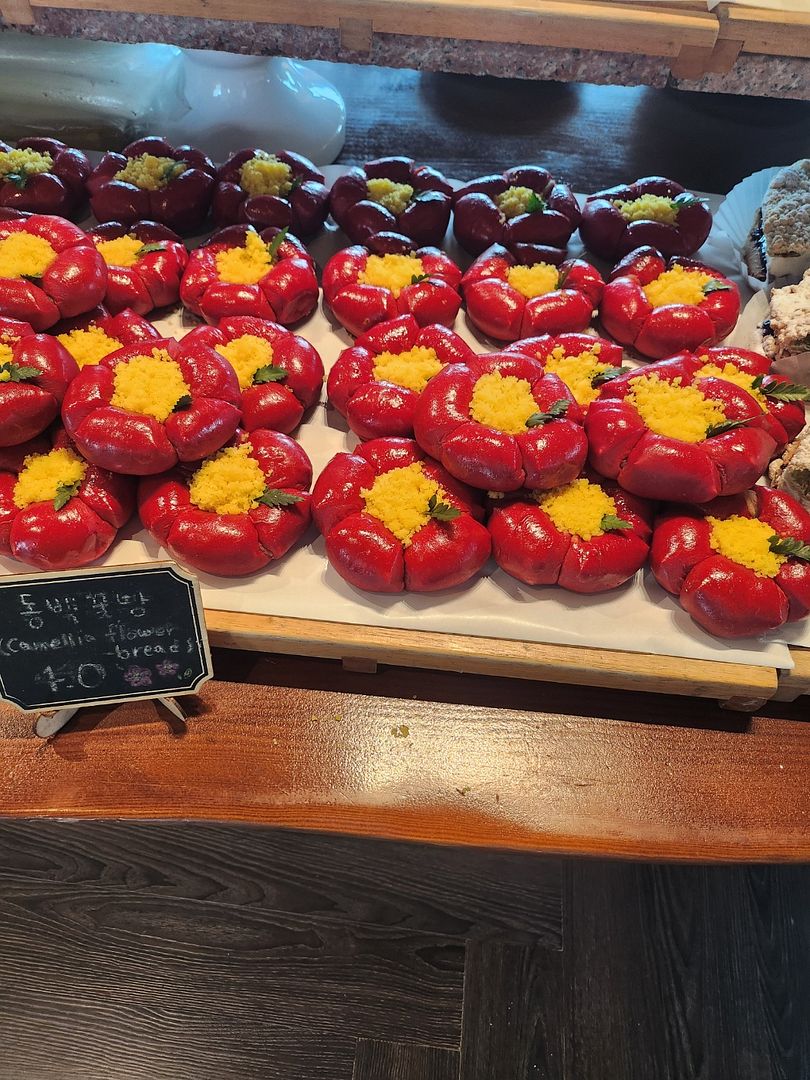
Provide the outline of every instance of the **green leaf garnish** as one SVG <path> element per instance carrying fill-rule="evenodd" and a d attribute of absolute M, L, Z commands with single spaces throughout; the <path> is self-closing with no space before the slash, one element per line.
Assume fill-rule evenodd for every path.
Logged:
<path fill-rule="evenodd" d="M 689 207 L 696 205 L 705 205 L 704 201 L 688 192 L 683 192 L 674 198 L 670 200 L 673 206 L 677 209 Z"/>
<path fill-rule="evenodd" d="M 165 245 L 162 243 L 149 243 L 141 246 L 135 253 L 135 258 L 137 259 L 147 254 L 165 250 Z"/>
<path fill-rule="evenodd" d="M 453 507 L 446 503 L 439 502 L 435 493 L 428 499 L 428 513 L 431 518 L 440 521 L 451 521 L 459 517 L 462 512 L 458 509 Z"/>
<path fill-rule="evenodd" d="M 768 397 L 784 401 L 810 401 L 810 387 L 798 384 L 773 379 L 770 375 L 756 375 L 752 383 L 752 390 L 758 390 Z"/>
<path fill-rule="evenodd" d="M 260 503 L 270 507 L 276 507 L 292 505 L 302 500 L 303 496 L 293 494 L 277 489 L 265 488 L 264 493 L 256 500 Z"/>
<path fill-rule="evenodd" d="M 704 295 L 709 295 L 715 292 L 722 291 L 731 291 L 731 285 L 724 283 L 718 279 L 714 279 L 711 281 L 706 283 L 703 287 L 703 291 Z"/>
<path fill-rule="evenodd" d="M 24 168 L 18 171 L 6 173 L 1 179 L 11 183 L 20 191 L 24 190 L 30 177 L 28 172 Z"/>
<path fill-rule="evenodd" d="M 617 367 L 613 366 L 605 369 L 594 376 L 591 381 L 591 387 L 596 388 L 608 382 L 613 380 L 632 369 L 623 366 Z"/>
<path fill-rule="evenodd" d="M 707 426 L 706 438 L 716 436 L 735 429 L 745 425 L 756 418 L 752 416 L 737 420 L 727 421 Z"/>
<path fill-rule="evenodd" d="M 188 163 L 184 161 L 175 161 L 164 167 L 162 174 L 162 179 L 170 183 L 189 168 Z"/>
<path fill-rule="evenodd" d="M 602 517 L 600 524 L 600 528 L 604 531 L 624 530 L 633 528 L 632 523 L 626 521 L 614 515 L 607 514 Z"/>
<path fill-rule="evenodd" d="M 280 247 L 285 240 L 289 231 L 289 227 L 286 226 L 278 232 L 267 246 L 267 248 L 271 263 L 275 261 Z"/>
<path fill-rule="evenodd" d="M 416 274 L 411 276 L 411 284 L 416 284 L 420 283 L 429 279 L 429 274 L 425 273 L 426 274 Z"/>
<path fill-rule="evenodd" d="M 184 411 L 191 407 L 192 401 L 191 395 L 187 394 L 181 396 L 174 405 L 172 412 Z"/>
<path fill-rule="evenodd" d="M 283 368 L 269 364 L 257 369 L 253 376 L 252 381 L 254 385 L 259 385 L 274 382 L 284 381 L 288 376 L 288 372 Z"/>
<path fill-rule="evenodd" d="M 6 362 L 0 365 L 0 382 L 21 382 L 41 376 L 43 372 L 34 366 L 18 365 L 12 362 Z"/>
<path fill-rule="evenodd" d="M 545 210 L 546 206 L 545 200 L 543 199 L 534 192 L 532 192 L 527 201 L 526 206 L 526 213 L 533 213 Z"/>
<path fill-rule="evenodd" d="M 526 420 L 526 428 L 532 428 L 546 424 L 556 418 L 560 418 L 565 416 L 571 403 L 568 399 L 557 399 L 549 408 L 547 412 L 538 412 L 533 414 Z"/>
<path fill-rule="evenodd" d="M 82 480 L 77 480 L 70 484 L 59 484 L 56 490 L 56 494 L 53 500 L 53 505 L 55 510 L 59 511 L 69 502 L 72 497 L 76 496 L 81 485 Z"/>
<path fill-rule="evenodd" d="M 801 560 L 810 562 L 810 544 L 806 544 L 797 538 L 791 537 L 781 538 L 773 534 L 769 539 L 769 547 L 772 552 L 778 554 L 797 558 Z"/>

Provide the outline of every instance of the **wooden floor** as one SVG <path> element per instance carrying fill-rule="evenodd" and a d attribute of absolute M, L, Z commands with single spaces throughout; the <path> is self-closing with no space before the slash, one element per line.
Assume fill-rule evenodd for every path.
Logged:
<path fill-rule="evenodd" d="M 201 823 L 4 822 L 0 828 L 0 1080 L 805 1080 L 810 1074 L 810 868 L 693 868 L 553 859 Z"/>

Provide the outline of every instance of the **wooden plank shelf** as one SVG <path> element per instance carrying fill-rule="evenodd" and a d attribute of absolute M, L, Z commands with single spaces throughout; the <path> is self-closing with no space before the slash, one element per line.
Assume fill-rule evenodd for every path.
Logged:
<path fill-rule="evenodd" d="M 373 672 L 378 664 L 526 679 L 536 681 L 689 696 L 718 700 L 731 709 L 751 712 L 772 698 L 789 701 L 810 690 L 810 650 L 794 649 L 795 670 L 784 672 L 768 667 L 573 646 L 378 627 L 242 613 L 206 610 L 206 622 L 212 646 L 299 656 L 339 659 L 350 669 Z"/>

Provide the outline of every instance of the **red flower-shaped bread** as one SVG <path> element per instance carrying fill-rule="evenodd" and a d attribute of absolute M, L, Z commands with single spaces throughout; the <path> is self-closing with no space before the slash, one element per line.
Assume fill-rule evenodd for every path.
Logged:
<path fill-rule="evenodd" d="M 212 204 L 212 216 L 216 227 L 243 222 L 251 224 L 259 230 L 269 227 L 288 228 L 294 235 L 309 239 L 320 230 L 327 215 L 329 195 L 324 176 L 308 158 L 285 149 L 272 155 L 258 148 L 247 148 L 234 153 L 217 171 L 217 181 Z"/>
<path fill-rule="evenodd" d="M 191 252 L 180 286 L 180 296 L 185 307 L 212 324 L 227 316 L 247 315 L 287 325 L 299 322 L 310 314 L 317 304 L 319 289 L 313 261 L 299 239 L 272 226 L 259 233 L 250 225 L 234 225 L 216 232 L 206 245 Z"/>
<path fill-rule="evenodd" d="M 621 185 L 595 193 L 588 198 L 583 206 L 580 233 L 587 248 L 602 258 L 614 260 L 643 245 L 650 245 L 667 256 L 689 256 L 699 249 L 708 237 L 712 223 L 712 216 L 705 201 L 695 197 L 675 181 L 655 176 L 641 179 L 629 185 Z"/>
<path fill-rule="evenodd" d="M 97 226 L 90 233 L 108 268 L 107 288 L 103 303 L 112 314 L 129 308 L 141 315 L 178 302 L 180 280 L 188 259 L 188 253 L 179 236 L 165 225 L 150 221 L 138 221 L 128 227 L 120 222 L 110 222 Z"/>
<path fill-rule="evenodd" d="M 215 186 L 216 169 L 210 159 L 200 151 L 185 144 L 175 148 L 160 137 L 145 137 L 127 145 L 121 153 L 107 152 L 86 181 L 93 213 L 99 222 L 117 221 L 127 225 L 144 220 L 158 222 L 184 235 L 198 229 L 207 215 Z"/>
<path fill-rule="evenodd" d="M 195 471 L 176 469 L 162 475 L 141 480 L 138 493 L 139 514 L 145 527 L 179 562 L 209 574 L 230 577 L 252 574 L 284 555 L 304 532 L 310 520 L 311 462 L 301 447 L 288 436 L 274 431 L 259 430 L 240 434 L 235 443 L 199 465 Z"/>
<path fill-rule="evenodd" d="M 576 198 L 567 184 L 556 181 L 544 167 L 532 165 L 513 167 L 504 173 L 481 177 L 465 184 L 454 192 L 454 235 L 463 248 L 473 255 L 478 255 L 494 244 L 502 245 L 522 262 L 530 263 L 543 262 L 557 264 L 562 261 L 570 237 L 579 224 L 580 212 Z"/>
<path fill-rule="evenodd" d="M 312 515 L 325 538 L 327 555 L 332 566 L 346 581 L 362 590 L 391 593 L 404 591 L 429 592 L 461 585 L 482 568 L 490 553 L 490 536 L 480 519 L 484 512 L 473 491 L 455 480 L 410 439 L 384 438 L 363 443 L 352 453 L 340 453 L 331 460 L 318 478 L 313 492 Z"/>
<path fill-rule="evenodd" d="M 777 444 L 773 456 L 778 456 L 788 443 L 795 439 L 805 425 L 805 410 L 802 401 L 810 401 L 810 387 L 790 383 L 784 376 L 770 372 L 770 360 L 761 354 L 732 346 L 718 346 L 705 349 L 697 353 L 681 352 L 670 358 L 646 366 L 644 374 L 655 372 L 669 379 L 680 376 L 684 384 L 699 378 L 711 377 L 734 383 L 753 397 L 759 408 L 753 413 Z"/>
<path fill-rule="evenodd" d="M 366 247 L 353 246 L 336 253 L 326 264 L 323 274 L 324 299 L 340 323 L 354 336 L 362 334 L 378 323 L 392 319 L 401 314 L 411 314 L 422 327 L 435 323 L 452 326 L 461 303 L 459 291 L 462 272 L 447 255 L 435 248 L 426 247 L 410 252 L 403 241 L 390 237 L 393 248 L 377 254 Z"/>
<path fill-rule="evenodd" d="M 810 609 L 810 514 L 788 495 L 759 486 L 737 497 L 718 499 L 704 506 L 675 509 L 656 523 L 651 550 L 651 566 L 656 579 L 666 589 L 678 597 L 682 606 L 702 628 L 716 635 L 729 638 L 752 637 L 805 617 Z"/>
<path fill-rule="evenodd" d="M 33 213 L 70 217 L 80 206 L 86 198 L 85 183 L 90 173 L 90 164 L 85 154 L 55 139 L 33 137 L 20 140 L 15 149 L 0 140 L 0 208 Z"/>
<path fill-rule="evenodd" d="M 242 417 L 240 426 L 248 431 L 260 428 L 290 433 L 298 426 L 306 410 L 312 407 L 319 398 L 324 376 L 323 364 L 317 350 L 305 339 L 274 323 L 246 315 L 222 319 L 216 326 L 197 326 L 183 340 L 183 348 L 192 354 L 199 344 L 205 349 L 213 348 L 229 362 L 236 372 L 242 394 Z"/>
<path fill-rule="evenodd" d="M 26 442 L 40 434 L 56 417 L 68 385 L 79 369 L 70 354 L 55 338 L 45 334 L 35 334 L 29 324 L 0 317 L 0 447 L 11 446 Z"/>
<path fill-rule="evenodd" d="M 181 462 L 195 462 L 219 450 L 236 431 L 240 417 L 240 389 L 232 366 L 216 351 L 199 343 L 192 349 L 185 349 L 183 342 L 160 338 L 127 346 L 82 369 L 71 384 L 63 402 L 62 415 L 66 429 L 83 455 L 92 463 L 115 472 L 144 476 L 162 472 Z"/>
<path fill-rule="evenodd" d="M 579 475 L 587 454 L 587 442 L 582 426 L 582 411 L 560 377 L 545 372 L 538 360 L 519 354 L 497 353 L 475 356 L 466 363 L 448 365 L 428 383 L 417 404 L 414 415 L 414 435 L 424 450 L 440 461 L 450 473 L 463 482 L 485 490 L 512 491 L 525 487 L 531 490 L 547 490 L 570 482 Z"/>
<path fill-rule="evenodd" d="M 577 593 L 597 593 L 618 587 L 635 574 L 647 559 L 651 534 L 652 510 L 648 503 L 624 491 L 615 484 L 592 476 L 579 478 L 564 486 L 536 496 L 527 493 L 517 498 L 496 502 L 488 523 L 496 562 L 511 575 L 530 585 L 557 585 Z"/>
<path fill-rule="evenodd" d="M 420 327 L 411 314 L 378 324 L 357 339 L 352 346 L 342 352 L 331 369 L 327 381 L 328 400 L 347 420 L 350 428 L 363 440 L 389 436 L 412 436 L 414 411 L 420 394 L 429 381 L 447 364 L 465 362 L 473 358 L 473 352 L 459 336 L 445 326 L 435 325 Z"/>
<path fill-rule="evenodd" d="M 81 567 L 101 557 L 111 545 L 118 531 L 131 516 L 134 503 L 134 485 L 130 478 L 110 473 L 85 461 L 62 433 L 55 447 L 32 452 L 12 471 L 0 471 L 0 553 L 7 554 L 25 563 L 47 570 L 59 570 Z"/>
<path fill-rule="evenodd" d="M 558 375 L 569 389 L 580 406 L 584 411 L 599 395 L 601 386 L 622 373 L 623 350 L 620 346 L 603 338 L 580 333 L 565 333 L 554 335 L 550 334 L 519 340 L 507 346 L 503 351 L 507 353 L 518 353 L 538 359 L 547 372 Z"/>
<path fill-rule="evenodd" d="M 62 318 L 69 318 L 89 311 L 101 302 L 106 288 L 107 274 L 106 267 L 91 238 L 75 225 L 63 218 L 36 214 L 24 217 L 0 220 L 0 315 L 28 322 L 37 331 L 47 330 Z"/>
<path fill-rule="evenodd" d="M 692 351 L 721 342 L 735 326 L 740 311 L 740 299 L 737 286 L 714 269 L 692 260 L 672 259 L 668 262 L 653 247 L 635 249 L 616 266 L 604 288 L 600 310 L 601 323 L 609 334 L 624 345 L 632 346 L 642 355 L 656 359 L 664 358 L 684 349 Z"/>
<path fill-rule="evenodd" d="M 477 259 L 463 275 L 461 286 L 469 319 L 484 333 L 498 341 L 512 341 L 533 336 L 583 330 L 588 327 L 601 298 L 604 282 L 595 267 L 579 259 L 567 260 L 558 267 L 546 262 L 522 263 L 502 245 L 494 245 Z"/>
<path fill-rule="evenodd" d="M 415 246 L 440 246 L 450 218 L 452 187 L 440 172 L 428 165 L 420 165 L 408 157 L 394 156 L 367 162 L 362 168 L 354 167 L 334 182 L 330 194 L 330 214 L 353 244 L 368 244 L 379 234 L 395 233 L 406 238 Z"/>
<path fill-rule="evenodd" d="M 79 368 L 99 363 L 104 357 L 116 352 L 125 346 L 148 342 L 162 337 L 156 327 L 140 315 L 130 310 L 124 310 L 112 316 L 101 306 L 84 315 L 61 322 L 51 331 L 72 356 Z"/>
<path fill-rule="evenodd" d="M 736 494 L 747 489 L 762 475 L 776 449 L 769 416 L 749 392 L 728 380 L 696 374 L 690 379 L 663 364 L 629 371 L 602 386 L 599 399 L 590 405 L 585 420 L 590 463 L 601 475 L 616 479 L 622 487 L 642 497 L 701 503 L 722 495 Z"/>

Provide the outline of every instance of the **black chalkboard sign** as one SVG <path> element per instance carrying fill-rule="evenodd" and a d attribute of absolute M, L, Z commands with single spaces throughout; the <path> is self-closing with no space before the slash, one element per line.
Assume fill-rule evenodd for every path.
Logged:
<path fill-rule="evenodd" d="M 0 577 L 0 696 L 26 710 L 58 709 L 67 706 L 116 703 L 130 699 L 163 697 L 192 692 L 213 674 L 198 582 L 170 562 L 102 569 Z"/>

